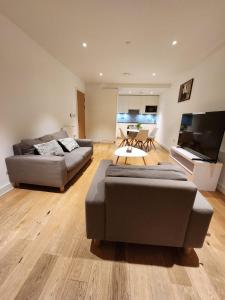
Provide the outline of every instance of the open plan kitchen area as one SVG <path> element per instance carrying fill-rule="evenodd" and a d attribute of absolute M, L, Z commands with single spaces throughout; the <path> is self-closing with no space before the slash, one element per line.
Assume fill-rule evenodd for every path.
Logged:
<path fill-rule="evenodd" d="M 144 150 L 149 151 L 152 146 L 155 148 L 154 142 L 154 138 L 157 132 L 157 114 L 159 99 L 159 93 L 162 92 L 157 89 L 147 88 L 129 88 L 119 88 L 118 95 L 116 125 L 116 135 L 117 139 L 122 139 L 120 146 L 130 145 Z M 152 137 L 152 143 L 149 142 L 149 137 Z"/>

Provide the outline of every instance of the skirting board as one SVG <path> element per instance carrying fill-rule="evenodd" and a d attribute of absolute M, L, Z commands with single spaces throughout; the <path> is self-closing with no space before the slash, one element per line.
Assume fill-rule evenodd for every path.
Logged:
<path fill-rule="evenodd" d="M 6 193 L 13 189 L 13 187 L 11 183 L 9 183 L 1 187 L 0 188 L 0 196 L 1 196 Z"/>

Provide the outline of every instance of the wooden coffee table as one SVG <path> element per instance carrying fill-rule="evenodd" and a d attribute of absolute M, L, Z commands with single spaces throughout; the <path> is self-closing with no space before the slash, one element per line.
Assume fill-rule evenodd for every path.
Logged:
<path fill-rule="evenodd" d="M 117 164 L 120 157 L 125 157 L 125 165 L 128 157 L 142 157 L 144 163 L 146 166 L 145 156 L 147 156 L 147 153 L 144 151 L 140 149 L 133 147 L 132 148 L 132 152 L 127 152 L 127 148 L 129 147 L 125 146 L 127 147 L 123 147 L 116 149 L 114 155 L 117 156 L 116 163 Z"/>

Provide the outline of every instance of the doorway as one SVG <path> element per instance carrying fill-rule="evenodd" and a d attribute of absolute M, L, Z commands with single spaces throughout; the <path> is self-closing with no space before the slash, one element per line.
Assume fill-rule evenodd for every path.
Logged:
<path fill-rule="evenodd" d="M 85 133 L 85 94 L 77 90 L 77 104 L 78 122 L 78 137 L 81 138 L 86 138 Z"/>

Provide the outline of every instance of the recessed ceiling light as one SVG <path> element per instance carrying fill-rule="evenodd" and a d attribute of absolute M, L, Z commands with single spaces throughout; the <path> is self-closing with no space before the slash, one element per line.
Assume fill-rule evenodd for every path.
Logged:
<path fill-rule="evenodd" d="M 123 75 L 126 76 L 130 76 L 132 74 L 128 72 L 124 72 Z"/>
<path fill-rule="evenodd" d="M 151 91 L 150 94 L 153 95 L 153 91 Z"/>
<path fill-rule="evenodd" d="M 172 43 L 173 46 L 177 45 L 177 43 L 178 43 L 175 39 Z"/>
<path fill-rule="evenodd" d="M 100 71 L 99 76 L 101 76 L 102 78 L 103 74 L 102 71 L 101 73 Z"/>
<path fill-rule="evenodd" d="M 87 47 L 87 43 L 85 42 L 83 42 L 82 45 L 85 49 Z"/>
<path fill-rule="evenodd" d="M 129 94 L 131 94 L 132 93 L 130 89 Z"/>
<path fill-rule="evenodd" d="M 156 73 L 152 73 L 152 76 L 155 77 L 156 75 Z"/>

